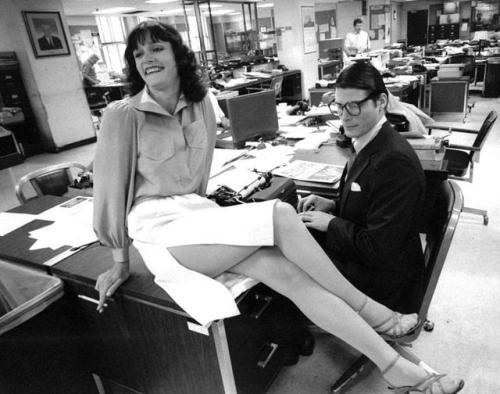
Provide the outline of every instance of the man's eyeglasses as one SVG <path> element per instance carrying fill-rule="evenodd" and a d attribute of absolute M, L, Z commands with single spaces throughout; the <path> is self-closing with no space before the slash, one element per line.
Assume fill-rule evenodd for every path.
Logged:
<path fill-rule="evenodd" d="M 344 104 L 340 104 L 333 101 L 328 104 L 330 112 L 333 114 L 342 115 L 344 110 L 351 116 L 356 116 L 360 115 L 361 111 L 361 104 L 362 104 L 375 96 L 373 93 L 369 95 L 364 99 L 359 101 L 354 101 L 348 102 Z"/>

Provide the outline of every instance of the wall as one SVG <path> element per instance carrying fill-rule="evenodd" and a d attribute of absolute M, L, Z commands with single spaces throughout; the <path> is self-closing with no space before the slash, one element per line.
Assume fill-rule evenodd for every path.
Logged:
<path fill-rule="evenodd" d="M 317 45 L 315 51 L 308 53 L 304 53 L 304 36 L 302 23 L 301 6 L 311 6 L 314 8 L 314 0 L 274 0 L 274 9 L 276 29 L 281 31 L 277 35 L 277 44 L 278 56 L 280 63 L 291 69 L 300 69 L 302 72 L 302 87 L 303 97 L 308 98 L 309 94 L 308 89 L 314 87 L 318 77 L 318 58 Z"/>
<path fill-rule="evenodd" d="M 37 125 L 41 133 L 42 141 L 45 150 L 54 151 L 65 145 L 94 137 L 95 133 L 82 85 L 77 60 L 70 40 L 68 43 L 72 53 L 68 56 L 59 56 L 44 58 L 35 58 L 21 12 L 22 10 L 39 11 L 60 11 L 68 40 L 70 36 L 65 20 L 61 0 L 44 0 L 43 3 L 37 0 L 1 0 L 0 5 L 0 51 L 15 51 L 20 62 L 22 77 L 37 121 Z"/>

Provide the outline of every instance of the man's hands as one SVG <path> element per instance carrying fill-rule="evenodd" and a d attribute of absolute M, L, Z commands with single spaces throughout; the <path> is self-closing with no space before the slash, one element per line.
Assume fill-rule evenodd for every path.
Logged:
<path fill-rule="evenodd" d="M 312 194 L 300 200 L 298 204 L 298 212 L 313 211 L 311 210 L 318 211 L 327 212 L 333 210 L 336 204 L 332 200 Z"/>
<path fill-rule="evenodd" d="M 112 268 L 105 272 L 100 275 L 97 279 L 96 283 L 95 288 L 99 293 L 99 302 L 97 310 L 101 314 L 104 310 L 106 298 L 110 297 L 122 283 L 126 281 L 130 275 L 129 270 L 129 261 L 125 262 L 115 262 Z"/>
<path fill-rule="evenodd" d="M 335 217 L 332 215 L 324 212 L 318 211 L 307 211 L 298 214 L 300 218 L 308 228 L 311 228 L 322 232 L 326 232 L 328 228 L 329 222 Z"/>
<path fill-rule="evenodd" d="M 333 210 L 335 206 L 335 202 L 326 198 L 314 195 L 310 195 L 305 198 L 301 199 L 298 204 L 298 210 L 300 218 L 308 228 L 312 228 L 322 232 L 326 232 L 328 228 L 329 222 L 335 217 L 327 212 Z"/>

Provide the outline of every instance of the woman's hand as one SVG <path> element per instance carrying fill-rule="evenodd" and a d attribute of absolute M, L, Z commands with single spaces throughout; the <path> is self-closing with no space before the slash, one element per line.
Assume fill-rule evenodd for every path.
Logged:
<path fill-rule="evenodd" d="M 331 211 L 334 207 L 334 201 L 312 194 L 300 200 L 298 204 L 298 212 L 313 211 L 311 210 L 326 212 Z"/>
<path fill-rule="evenodd" d="M 110 297 L 122 283 L 126 281 L 130 275 L 129 270 L 129 261 L 125 262 L 115 262 L 112 268 L 105 272 L 99 275 L 96 282 L 95 288 L 99 293 L 99 302 L 97 310 L 101 314 L 104 310 L 106 298 Z"/>
<path fill-rule="evenodd" d="M 318 211 L 307 211 L 298 214 L 300 218 L 306 226 L 306 227 L 314 229 L 322 232 L 326 232 L 328 228 L 329 222 L 335 217 L 332 215 L 324 212 Z"/>

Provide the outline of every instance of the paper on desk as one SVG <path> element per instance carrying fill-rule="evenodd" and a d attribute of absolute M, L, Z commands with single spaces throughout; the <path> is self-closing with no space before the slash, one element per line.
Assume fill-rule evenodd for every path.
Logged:
<path fill-rule="evenodd" d="M 39 214 L 38 217 L 40 219 L 54 221 L 69 221 L 73 223 L 77 223 L 91 225 L 93 224 L 93 201 L 92 197 L 86 196 L 78 196 L 47 210 Z"/>
<path fill-rule="evenodd" d="M 327 142 L 330 138 L 329 132 L 323 128 L 321 132 L 311 134 L 302 140 L 298 141 L 294 146 L 295 150 L 317 150 L 323 143 Z"/>
<path fill-rule="evenodd" d="M 50 225 L 30 232 L 30 237 L 36 240 L 34 244 L 30 247 L 30 250 L 45 248 L 57 249 L 65 245 L 74 247 L 98 241 L 93 229 L 93 202 L 92 197 L 88 197 L 78 196 L 41 213 L 37 218 L 40 219 L 54 221 L 54 223 Z"/>
<path fill-rule="evenodd" d="M 278 117 L 278 121 L 280 128 L 280 129 L 284 126 L 290 126 L 295 125 L 302 120 L 303 120 L 308 117 L 304 115 L 293 115 L 279 114 Z"/>
<path fill-rule="evenodd" d="M 300 160 L 295 160 L 287 165 L 273 170 L 273 174 L 304 181 L 328 183 L 333 183 L 338 181 L 342 175 L 343 167 L 324 163 L 319 163 Z"/>
<path fill-rule="evenodd" d="M 331 113 L 328 106 L 327 105 L 322 105 L 324 106 L 315 107 L 311 107 L 313 108 L 304 115 L 310 116 L 314 116 L 331 115 Z"/>
<path fill-rule="evenodd" d="M 288 139 L 303 139 L 315 132 L 318 132 L 318 128 L 314 127 L 308 127 L 301 125 L 294 126 L 280 126 L 279 133 Z"/>
<path fill-rule="evenodd" d="M 210 175 L 211 177 L 218 173 L 224 169 L 224 163 L 225 163 L 242 154 L 246 150 L 228 149 L 223 149 L 215 148 L 211 166 Z"/>
<path fill-rule="evenodd" d="M 30 238 L 37 240 L 30 248 L 30 250 L 45 248 L 57 249 L 63 246 L 68 246 L 75 247 L 91 243 L 97 241 L 92 225 L 76 223 L 71 223 L 67 221 L 59 221 L 50 225 L 33 231 L 29 233 Z"/>
<path fill-rule="evenodd" d="M 250 157 L 232 163 L 235 167 L 259 172 L 268 172 L 290 161 L 294 154 L 294 149 L 292 146 L 282 145 L 272 146 L 266 143 L 266 148 L 253 150 L 250 153 Z"/>
<path fill-rule="evenodd" d="M 37 219 L 37 215 L 26 214 L 20 213 L 0 212 L 0 236 L 3 236 L 15 230 L 36 219 Z"/>

